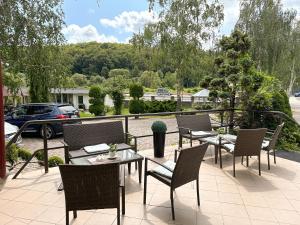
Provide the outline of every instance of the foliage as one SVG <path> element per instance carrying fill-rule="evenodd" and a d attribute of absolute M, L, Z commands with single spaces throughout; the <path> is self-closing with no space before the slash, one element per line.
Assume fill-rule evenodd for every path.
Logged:
<path fill-rule="evenodd" d="M 13 103 L 15 103 L 15 100 L 18 95 L 18 94 L 21 89 L 21 87 L 25 85 L 25 75 L 21 73 L 12 73 L 6 72 L 5 71 L 3 80 L 5 87 L 6 85 L 7 89 L 11 94 L 13 98 Z"/>
<path fill-rule="evenodd" d="M 167 72 L 164 77 L 162 81 L 162 83 L 164 87 L 168 87 L 174 89 L 176 85 L 176 73 Z"/>
<path fill-rule="evenodd" d="M 61 32 L 63 24 L 63 20 L 62 1 L 60 0 L 21 1 L 17 0 L 11 0 L 9 1 L 3 1 L 0 5 L 0 27 L 1 31 L 0 38 L 0 58 L 9 65 L 8 72 L 15 73 L 22 71 L 27 77 L 27 82 L 30 89 L 30 93 L 31 101 L 36 102 L 45 102 L 49 101 L 49 92 L 51 87 L 58 85 L 59 77 L 65 75 L 67 60 L 61 60 L 61 53 L 59 45 L 65 40 Z"/>
<path fill-rule="evenodd" d="M 107 75 L 111 78 L 112 77 L 121 76 L 125 78 L 129 78 L 130 76 L 129 70 L 127 69 L 113 69 L 109 71 L 109 75 Z"/>
<path fill-rule="evenodd" d="M 158 73 L 157 72 L 149 71 L 144 71 L 139 79 L 141 84 L 146 87 L 149 88 L 157 88 L 161 86 L 161 80 Z"/>
<path fill-rule="evenodd" d="M 99 116 L 104 114 L 104 99 L 106 95 L 106 93 L 101 86 L 92 86 L 89 91 L 89 95 L 90 99 L 89 101 L 91 105 L 90 104 L 89 111 L 94 114 L 96 115 L 94 116 Z"/>
<path fill-rule="evenodd" d="M 209 110 L 214 108 L 212 104 L 210 103 L 196 103 L 193 105 L 193 109 L 194 108 L 197 110 Z"/>
<path fill-rule="evenodd" d="M 106 79 L 98 75 L 94 76 L 91 76 L 89 81 L 89 85 L 91 86 L 94 85 L 98 85 L 102 84 L 105 80 Z"/>
<path fill-rule="evenodd" d="M 12 144 L 11 144 L 9 148 L 7 150 L 6 155 L 6 159 L 10 164 L 12 167 L 18 160 L 18 155 L 19 147 L 14 143 Z"/>
<path fill-rule="evenodd" d="M 38 151 L 36 155 L 35 154 L 36 159 L 40 161 L 44 161 L 44 153 L 41 149 L 41 151 Z"/>
<path fill-rule="evenodd" d="M 153 101 L 145 101 L 145 112 L 148 113 L 168 112 L 175 112 L 176 110 L 176 101 L 169 100 L 165 101 L 159 101 L 155 100 Z"/>
<path fill-rule="evenodd" d="M 146 25 L 143 33 L 135 34 L 131 41 L 137 48 L 150 48 L 157 53 L 155 60 L 158 61 L 163 61 L 168 60 L 176 73 L 177 89 L 178 109 L 181 108 L 181 93 L 184 79 L 187 77 L 190 63 L 194 60 L 196 54 L 201 46 L 203 41 L 208 40 L 213 30 L 219 25 L 223 18 L 223 7 L 217 3 L 219 1 L 195 0 L 189 0 L 185 1 L 179 0 L 165 0 L 158 3 L 163 6 L 160 12 L 158 22 L 156 23 Z M 156 1 L 150 0 L 150 9 L 154 9 Z"/>
<path fill-rule="evenodd" d="M 134 99 L 129 101 L 129 112 L 132 114 L 137 114 L 144 113 L 145 111 L 145 104 L 143 100 Z"/>
<path fill-rule="evenodd" d="M 55 167 L 59 165 L 64 163 L 63 159 L 62 159 L 58 156 L 53 156 L 49 157 L 48 163 L 49 167 Z"/>
<path fill-rule="evenodd" d="M 124 96 L 121 90 L 117 89 L 115 89 L 110 92 L 110 95 L 113 101 L 114 107 L 114 114 L 117 115 L 121 115 L 123 105 L 124 97 Z"/>
<path fill-rule="evenodd" d="M 143 97 L 144 93 L 143 88 L 143 86 L 137 83 L 134 83 L 130 85 L 130 87 L 129 91 L 130 97 L 131 97 L 136 100 L 139 100 L 139 98 Z"/>
<path fill-rule="evenodd" d="M 88 83 L 87 77 L 85 75 L 76 73 L 70 78 L 72 78 L 76 86 L 81 87 L 83 87 L 87 85 Z"/>
<path fill-rule="evenodd" d="M 21 158 L 21 159 L 26 161 L 30 159 L 32 155 L 30 151 L 24 148 L 19 147 L 18 152 L 18 157 Z"/>
<path fill-rule="evenodd" d="M 116 152 L 117 150 L 117 144 L 110 144 L 109 147 L 109 152 Z"/>
<path fill-rule="evenodd" d="M 165 123 L 162 121 L 156 121 L 152 124 L 151 128 L 154 133 L 165 133 L 167 131 L 167 127 Z"/>

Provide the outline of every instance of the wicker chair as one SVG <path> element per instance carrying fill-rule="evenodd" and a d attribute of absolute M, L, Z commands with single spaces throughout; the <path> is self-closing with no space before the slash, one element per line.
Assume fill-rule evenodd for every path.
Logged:
<path fill-rule="evenodd" d="M 73 211 L 74 218 L 77 218 L 77 210 L 105 209 L 106 208 L 117 208 L 117 224 L 120 225 L 120 195 L 119 188 L 120 184 L 119 171 L 119 164 L 115 163 L 109 163 L 111 164 L 92 165 L 88 166 L 78 165 L 60 165 L 59 167 L 64 187 L 66 212 L 66 224 L 69 225 L 69 211 Z M 124 201 L 124 196 L 122 193 L 122 204 Z"/>
<path fill-rule="evenodd" d="M 282 124 L 278 125 L 274 133 L 270 133 L 272 134 L 272 137 L 270 139 L 266 138 L 265 139 L 263 143 L 263 150 L 267 151 L 268 163 L 268 168 L 270 171 L 270 151 L 273 151 L 274 158 L 274 162 L 276 165 L 276 154 L 275 147 L 278 140 L 280 134 L 284 125 L 284 123 L 280 123 Z M 267 133 L 269 133 L 268 131 Z"/>
<path fill-rule="evenodd" d="M 265 128 L 261 128 L 257 129 L 240 129 L 238 132 L 237 138 L 235 143 L 223 144 L 222 147 L 228 151 L 233 154 L 233 175 L 235 178 L 235 159 L 236 157 L 245 156 L 247 157 L 247 167 L 248 165 L 248 160 L 249 156 L 258 156 L 259 175 L 261 175 L 260 157 L 262 145 L 267 129 Z M 219 151 L 220 155 L 220 166 L 222 163 L 221 150 Z M 230 140 L 227 141 L 231 142 Z"/>
<path fill-rule="evenodd" d="M 200 205 L 199 186 L 199 170 L 204 156 L 208 146 L 206 142 L 204 144 L 190 148 L 185 149 L 181 150 L 176 164 L 170 161 L 167 162 L 174 166 L 166 166 L 166 164 L 162 164 L 148 158 L 145 159 L 145 165 L 144 188 L 144 204 L 146 204 L 147 184 L 147 176 L 151 176 L 157 179 L 170 187 L 170 195 L 172 211 L 172 217 L 174 221 L 175 218 L 173 192 L 175 189 L 183 185 L 192 181 L 196 181 L 197 195 L 197 200 L 198 206 Z M 148 160 L 149 160 L 159 165 L 158 169 L 150 170 L 148 172 Z"/>
<path fill-rule="evenodd" d="M 179 147 L 182 147 L 182 142 L 183 138 L 189 139 L 190 141 L 190 145 L 192 148 L 192 144 L 193 140 L 197 140 L 200 138 L 208 137 L 217 135 L 217 133 L 213 131 L 212 132 L 212 127 L 209 115 L 207 114 L 202 114 L 200 115 L 182 115 L 176 116 L 177 123 L 179 131 Z M 193 131 L 203 131 L 206 133 L 202 135 L 192 135 Z"/>

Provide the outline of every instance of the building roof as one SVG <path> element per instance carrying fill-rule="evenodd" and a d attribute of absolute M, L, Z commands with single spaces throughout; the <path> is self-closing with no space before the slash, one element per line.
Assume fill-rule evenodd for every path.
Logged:
<path fill-rule="evenodd" d="M 18 96 L 24 97 L 29 96 L 29 89 L 26 87 L 22 87 L 19 91 L 17 95 Z M 12 95 L 6 86 L 3 86 L 3 95 L 4 97 L 8 97 L 12 96 Z"/>
<path fill-rule="evenodd" d="M 55 89 L 51 89 L 51 93 L 54 94 L 61 94 L 59 93 L 64 94 L 87 94 L 89 93 L 89 89 L 79 88 L 57 88 Z"/>
<path fill-rule="evenodd" d="M 195 97 L 205 97 L 205 98 L 209 97 L 209 90 L 208 89 L 204 89 L 198 92 L 193 95 Z"/>

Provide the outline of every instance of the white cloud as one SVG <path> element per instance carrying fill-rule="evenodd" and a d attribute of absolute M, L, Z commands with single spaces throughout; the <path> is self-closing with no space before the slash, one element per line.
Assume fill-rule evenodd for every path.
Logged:
<path fill-rule="evenodd" d="M 154 23 L 152 22 L 157 22 L 158 18 L 153 12 L 145 11 L 139 11 L 141 12 L 133 11 L 125 11 L 120 14 L 120 15 L 116 16 L 112 19 L 110 19 L 104 18 L 100 19 L 100 24 L 107 27 L 111 27 L 115 29 L 119 29 L 120 32 L 137 32 L 144 27 L 145 24 Z"/>
<path fill-rule="evenodd" d="M 71 24 L 64 28 L 62 31 L 66 38 L 68 43 L 74 43 L 89 42 L 93 41 L 100 42 L 118 42 L 117 38 L 113 36 L 108 36 L 104 34 L 99 34 L 97 30 L 93 25 L 89 25 L 81 27 L 75 24 Z"/>

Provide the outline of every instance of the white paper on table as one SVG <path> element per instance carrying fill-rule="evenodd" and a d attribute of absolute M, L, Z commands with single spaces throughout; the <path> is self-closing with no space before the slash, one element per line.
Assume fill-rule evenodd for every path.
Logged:
<path fill-rule="evenodd" d="M 106 144 L 104 143 L 102 144 L 87 146 L 84 147 L 84 150 L 89 153 L 104 151 L 106 151 L 110 149 L 110 147 Z"/>
<path fill-rule="evenodd" d="M 194 136 L 203 136 L 210 135 L 210 133 L 203 131 L 193 131 L 190 133 Z"/>

